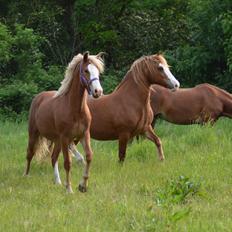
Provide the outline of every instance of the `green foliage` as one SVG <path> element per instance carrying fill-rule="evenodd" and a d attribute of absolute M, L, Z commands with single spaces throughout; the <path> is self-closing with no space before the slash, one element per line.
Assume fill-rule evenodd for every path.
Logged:
<path fill-rule="evenodd" d="M 26 83 L 21 81 L 15 80 L 12 84 L 5 86 L 0 91 L 0 103 L 2 110 L 7 110 L 13 111 L 17 113 L 19 113 L 22 111 L 27 111 L 29 110 L 28 106 L 29 106 L 31 101 L 31 97 L 36 94 L 38 90 L 36 85 L 32 82 L 33 83 Z"/>
<path fill-rule="evenodd" d="M 1 69 L 3 67 L 5 63 L 9 61 L 11 57 L 10 51 L 12 42 L 12 36 L 11 38 L 10 33 L 7 28 L 4 24 L 0 23 L 0 65 Z"/>
<path fill-rule="evenodd" d="M 150 211 L 150 217 L 153 218 L 151 221 L 154 222 L 154 213 L 158 209 L 155 207 L 161 207 L 162 211 L 164 211 L 166 216 L 165 222 L 168 224 L 176 223 L 180 220 L 186 218 L 191 213 L 191 209 L 189 206 L 190 201 L 193 200 L 196 195 L 200 196 L 200 190 L 201 184 L 198 182 L 196 183 L 192 181 L 187 177 L 183 176 L 179 176 L 178 178 L 169 180 L 166 184 L 164 188 L 158 188 L 155 193 L 155 204 L 153 204 L 149 207 Z M 151 223 L 147 225 L 147 229 L 151 230 L 157 228 L 157 224 L 155 223 Z"/>
<path fill-rule="evenodd" d="M 225 38 L 224 44 L 223 45 L 225 46 L 226 60 L 227 64 L 229 68 L 229 70 L 232 74 L 232 11 L 228 11 L 228 12 L 222 15 L 221 24 L 222 22 L 222 27 Z"/>
<path fill-rule="evenodd" d="M 109 94 L 109 93 L 113 92 L 116 87 L 120 82 L 123 78 L 126 73 L 126 70 L 116 71 L 110 70 L 102 75 L 101 79 L 101 83 L 105 94 Z"/>
<path fill-rule="evenodd" d="M 80 1 L 76 0 L 66 1 L 29 1 L 25 0 L 17 1 L 7 1 L 3 0 L 0 4 L 0 87 L 6 89 L 10 86 L 23 82 L 36 87 L 32 87 L 30 98 L 32 98 L 35 90 L 39 91 L 58 88 L 63 75 L 63 71 L 73 56 L 80 52 L 87 50 L 94 54 L 103 51 L 107 52 L 106 63 L 106 73 L 103 77 L 103 85 L 105 94 L 111 92 L 123 77 L 133 61 L 143 55 L 153 54 L 161 51 L 165 54 L 174 74 L 180 81 L 182 86 L 189 87 L 204 82 L 208 82 L 231 91 L 232 87 L 232 38 L 232 12 L 232 2 L 228 0 L 150 0 L 141 1 L 137 0 L 90 0 Z M 1 98 L 1 110 L 9 108 L 19 113 L 28 108 L 28 101 L 24 102 L 20 96 L 20 105 L 16 106 L 6 105 Z"/>
<path fill-rule="evenodd" d="M 173 179 L 167 183 L 164 189 L 161 189 L 157 190 L 156 202 L 158 206 L 164 207 L 169 205 L 172 204 L 183 204 L 187 202 L 190 198 L 199 193 L 200 187 L 200 183 L 196 183 L 192 181 L 187 177 L 183 176 L 179 176 L 177 179 Z"/>
<path fill-rule="evenodd" d="M 229 78 L 232 74 L 230 69 L 228 68 L 230 56 L 229 53 L 230 49 L 228 44 L 230 39 L 231 33 L 229 20 L 230 18 L 229 10 L 232 6 L 231 1 L 223 1 L 217 0 L 215 1 L 208 0 L 204 1 L 189 1 L 188 25 L 192 29 L 189 32 L 189 41 L 187 41 L 173 50 L 168 52 L 173 56 L 173 65 L 177 71 L 177 75 L 184 85 L 185 86 L 192 86 L 199 83 L 208 82 L 217 85 L 230 91 L 232 87 L 231 78 Z"/>
<path fill-rule="evenodd" d="M 39 50 L 44 41 L 44 38 L 38 35 L 31 29 L 27 28 L 21 24 L 15 24 L 12 30 L 10 31 L 5 24 L 0 24 L 0 37 L 4 39 L 0 41 L 1 53 L 1 59 L 0 72 L 1 76 L 0 83 L 0 100 L 1 114 L 8 116 L 22 113 L 23 112 L 28 112 L 31 101 L 34 95 L 44 90 L 55 89 L 59 87 L 59 82 L 62 78 L 63 68 L 59 68 L 58 66 L 49 66 L 46 70 L 43 66 L 43 62 L 44 54 Z"/>

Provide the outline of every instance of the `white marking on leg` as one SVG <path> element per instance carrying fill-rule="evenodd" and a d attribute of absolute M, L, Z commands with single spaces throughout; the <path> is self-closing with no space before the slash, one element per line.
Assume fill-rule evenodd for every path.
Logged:
<path fill-rule="evenodd" d="M 69 149 L 71 152 L 73 157 L 75 157 L 76 161 L 80 164 L 85 165 L 85 161 L 84 158 L 80 152 L 78 152 L 78 151 L 72 143 L 70 146 L 69 144 Z"/>
<path fill-rule="evenodd" d="M 54 168 L 54 174 L 55 180 L 55 184 L 61 184 L 62 183 L 60 177 L 58 166 L 58 161 L 56 161 Z"/>

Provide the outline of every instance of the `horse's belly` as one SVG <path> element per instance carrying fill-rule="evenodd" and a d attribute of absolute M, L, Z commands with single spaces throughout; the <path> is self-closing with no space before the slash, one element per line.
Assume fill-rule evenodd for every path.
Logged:
<path fill-rule="evenodd" d="M 53 121 L 53 120 L 48 117 L 43 116 L 45 115 L 39 114 L 38 114 L 36 118 L 36 124 L 37 128 L 39 131 L 40 135 L 41 135 L 51 140 L 58 136 L 56 132 L 55 127 Z"/>
<path fill-rule="evenodd" d="M 37 123 L 37 127 L 41 136 L 45 137 L 50 140 L 52 140 L 56 139 L 59 135 L 60 134 L 56 133 L 56 131 L 52 125 L 49 125 L 49 123 L 44 123 L 44 122 L 40 124 L 39 120 Z"/>
<path fill-rule="evenodd" d="M 116 130 L 112 129 L 104 129 L 106 130 L 99 129 L 95 129 L 91 128 L 90 133 L 91 138 L 98 140 L 117 140 L 118 138 L 118 134 Z"/>
<path fill-rule="evenodd" d="M 163 118 L 167 121 L 175 124 L 186 125 L 190 124 L 197 123 L 197 120 L 200 116 L 200 111 L 193 112 L 190 110 L 185 110 L 181 111 L 175 110 L 170 110 L 162 114 Z"/>

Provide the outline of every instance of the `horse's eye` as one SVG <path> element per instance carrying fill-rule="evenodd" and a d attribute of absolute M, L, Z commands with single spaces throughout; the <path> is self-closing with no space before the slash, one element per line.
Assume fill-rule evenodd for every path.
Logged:
<path fill-rule="evenodd" d="M 163 67 L 162 66 L 158 66 L 158 70 L 161 71 L 163 71 Z"/>
<path fill-rule="evenodd" d="M 87 70 L 85 70 L 85 73 L 88 74 L 90 72 Z"/>

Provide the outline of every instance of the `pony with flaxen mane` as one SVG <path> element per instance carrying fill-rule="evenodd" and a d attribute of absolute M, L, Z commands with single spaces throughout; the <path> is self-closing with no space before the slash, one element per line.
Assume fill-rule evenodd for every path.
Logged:
<path fill-rule="evenodd" d="M 61 184 L 59 173 L 57 172 L 58 168 L 57 158 L 61 150 L 62 150 L 64 157 L 64 167 L 66 171 L 66 187 L 68 192 L 72 192 L 71 182 L 70 177 L 71 159 L 69 155 L 69 144 L 73 141 L 74 137 L 77 141 L 81 141 L 86 154 L 86 164 L 82 181 L 79 185 L 79 190 L 83 192 L 87 190 L 87 183 L 89 174 L 89 170 L 92 158 L 92 152 L 90 144 L 90 128 L 91 116 L 86 102 L 87 96 L 87 91 L 92 94 L 93 97 L 97 98 L 101 96 L 103 91 L 99 79 L 99 75 L 102 71 L 103 73 L 104 65 L 100 55 L 92 56 L 87 52 L 83 55 L 79 54 L 75 56 L 68 66 L 65 75 L 65 77 L 58 91 L 49 91 L 40 93 L 33 99 L 30 110 L 28 131 L 29 133 L 29 137 L 27 153 L 27 162 L 25 174 L 28 175 L 31 161 L 37 150 L 45 144 L 40 142 L 43 141 L 50 140 L 54 145 L 52 156 L 52 165 L 54 169 L 56 183 Z"/>
<path fill-rule="evenodd" d="M 153 127 L 157 118 L 160 116 L 165 120 L 172 123 L 185 125 L 194 124 L 204 124 L 209 122 L 213 125 L 221 116 L 232 118 L 232 95 L 226 91 L 215 86 L 206 83 L 204 84 L 200 84 L 193 88 L 180 89 L 174 92 L 170 91 L 163 87 L 158 85 L 153 85 L 151 89 L 151 106 L 154 114 L 154 118 Z"/>
<path fill-rule="evenodd" d="M 150 105 L 150 86 L 153 84 L 158 84 L 166 87 L 175 89 L 179 87 L 179 83 L 171 73 L 163 56 L 159 55 L 153 55 L 149 56 L 145 56 L 135 61 L 126 75 L 114 92 L 108 95 L 104 95 L 98 99 L 94 99 L 88 98 L 87 102 L 92 116 L 92 120 L 90 129 L 92 138 L 99 140 L 119 140 L 119 159 L 121 162 L 125 159 L 127 143 L 132 138 L 137 135 L 144 134 L 150 140 L 156 144 L 160 160 L 164 159 L 163 151 L 160 139 L 158 137 L 153 131 L 151 124 L 153 118 L 153 114 Z M 77 150 L 74 155 L 80 156 Z M 72 150 L 75 150 L 74 145 L 72 145 Z"/>

